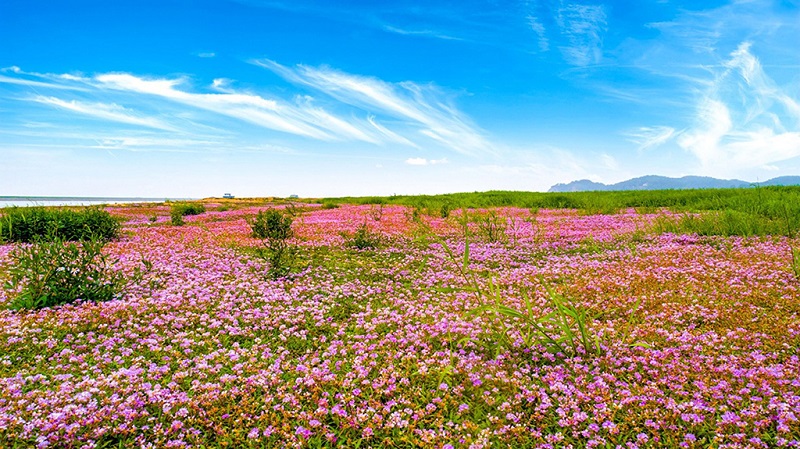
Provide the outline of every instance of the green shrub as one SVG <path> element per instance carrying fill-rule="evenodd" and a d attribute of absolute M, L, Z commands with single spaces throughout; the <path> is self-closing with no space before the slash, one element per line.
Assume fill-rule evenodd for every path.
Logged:
<path fill-rule="evenodd" d="M 120 223 L 107 212 L 98 208 L 89 208 L 76 211 L 41 207 L 14 207 L 6 210 L 0 218 L 0 241 L 17 242 L 24 242 L 28 243 L 43 239 L 56 238 L 68 241 L 83 241 L 95 238 L 105 240 L 113 239 L 119 237 Z"/>
<path fill-rule="evenodd" d="M 181 226 L 185 224 L 185 222 L 183 218 L 183 215 L 180 210 L 176 209 L 173 208 L 170 213 L 171 220 L 171 224 L 175 226 Z"/>
<path fill-rule="evenodd" d="M 336 203 L 332 202 L 324 202 L 322 205 L 322 209 L 325 210 L 335 209 L 339 207 L 340 206 Z"/>
<path fill-rule="evenodd" d="M 293 231 L 291 227 L 293 220 L 289 215 L 284 214 L 277 210 L 273 209 L 265 211 L 260 211 L 250 223 L 252 231 L 254 237 L 262 239 L 277 240 L 284 241 L 293 237 Z"/>
<path fill-rule="evenodd" d="M 204 213 L 206 210 L 204 204 L 194 203 L 177 203 L 172 206 L 171 211 L 180 213 L 182 216 L 197 215 Z"/>
<path fill-rule="evenodd" d="M 273 279 L 277 279 L 287 276 L 292 270 L 296 264 L 297 248 L 288 242 L 295 235 L 291 227 L 293 221 L 292 217 L 274 209 L 260 211 L 250 223 L 254 237 L 262 239 L 262 247 L 257 250 L 257 255 L 269 263 L 268 276 Z"/>
<path fill-rule="evenodd" d="M 181 226 L 185 224 L 183 217 L 191 215 L 198 215 L 206 211 L 204 204 L 194 203 L 177 203 L 172 205 L 170 213 L 171 219 L 171 223 L 175 226 Z"/>
<path fill-rule="evenodd" d="M 77 300 L 92 301 L 105 301 L 113 299 L 122 293 L 127 281 L 123 274 L 111 268 L 117 262 L 101 252 L 106 241 L 96 238 L 92 238 L 79 243 L 69 242 L 59 237 L 50 237 L 46 240 L 42 239 L 30 245 L 18 246 L 10 253 L 11 264 L 8 270 L 9 278 L 4 287 L 11 292 L 11 301 L 8 306 L 12 309 L 37 309 L 71 303 Z"/>

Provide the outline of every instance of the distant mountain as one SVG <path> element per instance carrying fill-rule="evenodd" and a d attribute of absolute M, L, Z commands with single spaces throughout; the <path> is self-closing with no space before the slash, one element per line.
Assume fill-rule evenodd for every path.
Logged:
<path fill-rule="evenodd" d="M 800 185 L 800 176 L 784 176 L 757 183 L 752 183 L 736 179 L 726 180 L 709 177 L 695 176 L 687 176 L 679 178 L 672 178 L 661 176 L 650 175 L 632 179 L 609 185 L 588 180 L 579 180 L 564 184 L 560 183 L 553 186 L 547 191 L 552 192 L 604 191 L 633 190 L 693 189 L 720 188 L 738 188 L 754 186 Z"/>
<path fill-rule="evenodd" d="M 601 183 L 599 183 L 584 179 L 584 180 L 573 181 L 567 184 L 560 183 L 553 186 L 549 189 L 549 192 L 566 192 L 589 191 L 597 191 L 608 190 L 608 185 Z"/>
<path fill-rule="evenodd" d="M 800 176 L 785 176 L 781 177 L 778 177 L 759 183 L 759 185 L 764 186 L 787 185 L 800 185 Z"/>

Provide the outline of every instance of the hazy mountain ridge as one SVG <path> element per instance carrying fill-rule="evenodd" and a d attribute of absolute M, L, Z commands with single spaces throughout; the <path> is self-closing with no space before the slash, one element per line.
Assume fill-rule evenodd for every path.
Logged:
<path fill-rule="evenodd" d="M 762 182 L 751 182 L 735 179 L 728 180 L 699 176 L 688 176 L 677 178 L 653 175 L 648 175 L 612 184 L 599 183 L 588 180 L 579 180 L 566 183 L 560 183 L 551 187 L 548 192 L 608 191 L 629 190 L 693 189 L 720 188 L 738 188 L 754 186 L 800 185 L 800 176 L 786 176 L 778 177 Z"/>

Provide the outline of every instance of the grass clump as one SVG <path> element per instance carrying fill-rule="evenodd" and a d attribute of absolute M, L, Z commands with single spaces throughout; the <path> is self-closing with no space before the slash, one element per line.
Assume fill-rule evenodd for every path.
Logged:
<path fill-rule="evenodd" d="M 84 241 L 92 239 L 110 240 L 119 237 L 120 223 L 107 212 L 98 208 L 90 208 L 79 210 L 57 209 L 41 207 L 14 207 L 6 210 L 0 218 L 0 242 L 14 242 L 31 243 L 38 240 L 47 239 L 58 239 L 66 241 Z"/>
<path fill-rule="evenodd" d="M 289 242 L 295 236 L 291 226 L 293 221 L 291 216 L 274 209 L 260 211 L 250 222 L 253 236 L 262 240 L 262 247 L 257 250 L 257 255 L 269 263 L 268 276 L 274 280 L 287 276 L 296 266 L 297 248 Z"/>
<path fill-rule="evenodd" d="M 525 348 L 540 345 L 553 354 L 560 357 L 600 354 L 602 350 L 598 336 L 590 331 L 590 326 L 592 319 L 587 309 L 581 306 L 574 301 L 558 293 L 545 283 L 548 303 L 552 311 L 543 315 L 535 314 L 530 296 L 523 291 L 524 309 L 516 309 L 503 304 L 498 287 L 490 280 L 486 294 L 479 289 L 483 305 L 473 309 L 470 313 L 478 316 L 487 315 L 488 321 L 485 344 L 497 353 L 501 350 L 511 350 L 514 346 L 517 338 L 511 331 L 517 331 Z"/>
<path fill-rule="evenodd" d="M 479 274 L 470 267 L 470 247 L 471 233 L 469 227 L 469 215 L 463 209 L 460 220 L 462 235 L 464 242 L 464 252 L 459 258 L 444 240 L 439 241 L 447 256 L 456 266 L 478 301 L 478 306 L 467 313 L 483 317 L 485 324 L 484 338 L 474 342 L 497 354 L 503 351 L 511 351 L 517 344 L 517 334 L 521 337 L 523 346 L 527 348 L 539 345 L 558 357 L 564 357 L 599 354 L 602 350 L 597 335 L 591 331 L 590 326 L 592 319 L 587 309 L 576 302 L 556 292 L 541 279 L 545 286 L 549 305 L 553 311 L 542 316 L 535 312 L 532 301 L 527 292 L 522 291 L 525 306 L 523 310 L 516 309 L 504 304 L 500 289 L 490 277 L 485 289 L 479 279 Z"/>
<path fill-rule="evenodd" d="M 91 301 L 108 301 L 120 295 L 127 284 L 127 280 L 121 272 L 111 269 L 117 261 L 102 252 L 105 241 L 98 238 L 92 238 L 78 242 L 68 242 L 63 237 L 52 236 L 46 239 L 41 239 L 30 245 L 22 245 L 15 248 L 10 255 L 11 264 L 8 270 L 9 279 L 4 283 L 4 288 L 12 293 L 9 308 L 16 310 L 23 309 L 37 309 L 72 303 L 78 300 Z"/>
<path fill-rule="evenodd" d="M 491 243 L 505 242 L 507 239 L 507 222 L 506 218 L 498 214 L 493 210 L 485 214 L 479 215 L 476 216 L 475 220 L 478 226 L 478 233 L 486 242 Z"/>

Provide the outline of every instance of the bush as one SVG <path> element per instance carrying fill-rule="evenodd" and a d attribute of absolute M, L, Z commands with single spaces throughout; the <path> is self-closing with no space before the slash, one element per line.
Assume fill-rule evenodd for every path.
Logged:
<path fill-rule="evenodd" d="M 6 210 L 0 218 L 0 241 L 31 243 L 38 240 L 56 238 L 67 241 L 84 241 L 94 238 L 105 240 L 113 239 L 119 237 L 120 223 L 107 212 L 98 208 L 89 208 L 77 211 L 71 210 L 51 209 L 43 207 L 14 207 Z"/>
<path fill-rule="evenodd" d="M 280 211 L 273 209 L 265 211 L 260 211 L 250 223 L 254 237 L 262 239 L 279 240 L 286 240 L 293 237 L 293 232 L 291 226 L 293 221 L 291 217 L 280 212 Z"/>
<path fill-rule="evenodd" d="M 204 204 L 192 203 L 177 203 L 172 206 L 170 211 L 171 219 L 171 223 L 176 226 L 181 226 L 186 223 L 183 219 L 184 216 L 193 215 L 198 215 L 206 211 Z"/>
<path fill-rule="evenodd" d="M 9 305 L 10 309 L 37 309 L 71 303 L 77 300 L 94 301 L 105 301 L 113 299 L 122 293 L 127 281 L 122 273 L 111 269 L 116 261 L 101 252 L 106 241 L 96 238 L 85 240 L 81 243 L 69 242 L 59 237 L 52 237 L 47 240 L 42 239 L 30 245 L 16 247 L 10 255 L 11 264 L 8 270 L 9 278 L 4 287 L 11 292 L 11 301 Z"/>
<path fill-rule="evenodd" d="M 198 215 L 206 211 L 204 204 L 194 203 L 177 203 L 172 206 L 171 210 L 176 211 L 183 216 Z"/>
<path fill-rule="evenodd" d="M 185 222 L 183 218 L 183 215 L 180 210 L 172 209 L 170 213 L 171 219 L 171 224 L 175 226 L 181 226 L 185 224 Z"/>
<path fill-rule="evenodd" d="M 294 269 L 297 252 L 297 248 L 291 245 L 289 241 L 294 235 L 291 225 L 293 221 L 292 217 L 273 209 L 265 211 L 260 211 L 250 223 L 254 237 L 262 239 L 262 248 L 257 249 L 257 254 L 269 263 L 268 275 L 273 279 L 278 279 L 286 276 Z"/>

